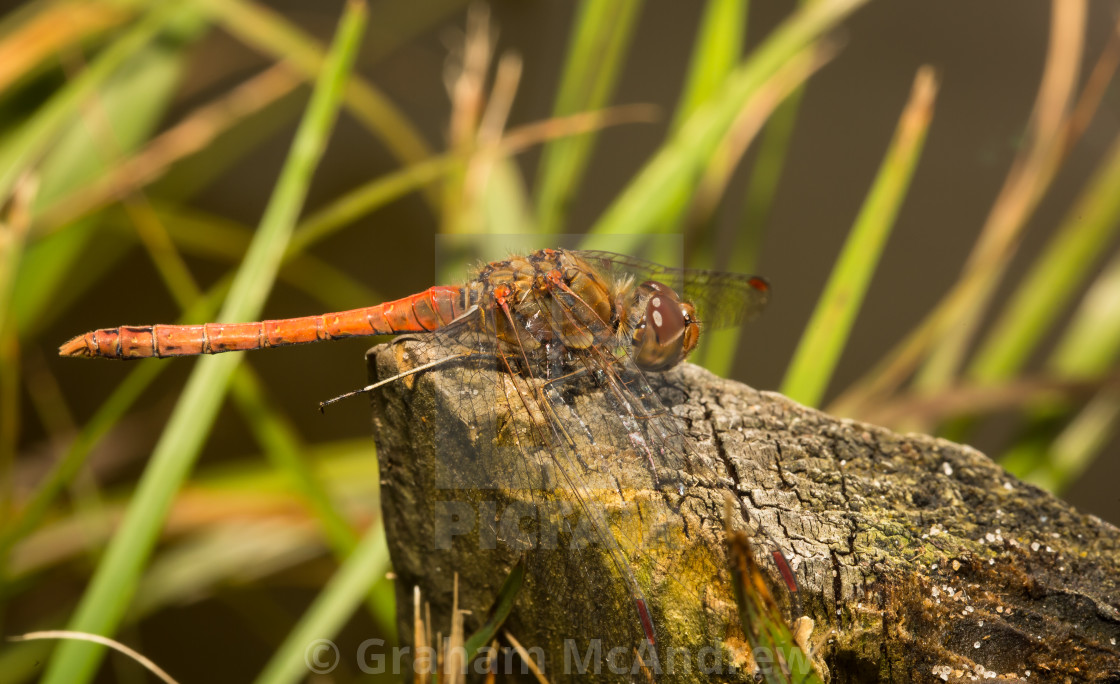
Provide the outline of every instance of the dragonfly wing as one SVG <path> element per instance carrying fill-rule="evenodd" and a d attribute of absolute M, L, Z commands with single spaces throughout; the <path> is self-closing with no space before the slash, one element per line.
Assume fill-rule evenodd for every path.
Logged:
<path fill-rule="evenodd" d="M 673 268 L 630 256 L 601 251 L 579 251 L 578 256 L 616 279 L 631 278 L 637 283 L 653 280 L 663 283 L 676 291 L 684 301 L 692 302 L 703 326 L 712 329 L 734 326 L 758 316 L 769 302 L 770 285 L 763 277 L 698 269 Z"/>
<path fill-rule="evenodd" d="M 555 654 L 566 652 L 556 638 L 596 639 L 604 652 L 619 646 L 640 656 L 642 647 L 712 648 L 733 618 L 730 599 L 707 601 L 709 593 L 729 584 L 720 546 L 703 530 L 724 511 L 719 486 L 732 486 L 711 446 L 698 450 L 672 407 L 688 397 L 657 374 L 645 374 L 620 347 L 609 324 L 597 318 L 602 300 L 590 289 L 571 290 L 551 280 L 551 286 L 519 290 L 516 297 L 497 296 L 480 304 L 476 318 L 421 337 L 421 356 L 409 361 L 414 367 L 441 357 L 456 357 L 440 369 L 419 374 L 412 382 L 440 389 L 415 393 L 447 404 L 422 413 L 449 416 L 447 425 L 432 425 L 422 438 L 432 441 L 440 458 L 430 471 L 440 496 L 472 505 L 479 520 L 474 536 L 455 540 L 456 558 L 473 562 L 492 551 L 509 566 L 524 552 L 529 571 L 522 593 L 531 599 L 536 623 L 542 609 L 564 625 L 579 624 L 577 630 L 550 630 L 526 636 Z M 712 293 L 710 285 L 726 278 L 741 292 L 754 291 L 738 277 L 631 265 L 629 272 L 605 269 L 607 278 L 646 275 L 672 286 Z M 521 310 L 525 325 L 515 325 L 506 303 Z M 710 623 L 707 609 L 713 602 L 723 614 Z M 711 306 L 727 300 L 711 294 Z M 743 294 L 740 304 L 760 301 Z"/>
<path fill-rule="evenodd" d="M 415 383 L 435 383 L 414 393 L 418 396 L 436 395 L 449 404 L 445 410 L 455 420 L 437 428 L 438 457 L 429 470 L 445 507 L 471 507 L 467 515 L 477 516 L 478 529 L 465 539 L 455 538 L 455 558 L 497 557 L 499 563 L 511 565 L 524 553 L 529 571 L 523 591 L 536 615 L 557 611 L 557 624 L 576 616 L 577 630 L 517 635 L 519 640 L 563 654 L 564 644 L 549 641 L 559 635 L 573 640 L 580 653 L 593 646 L 605 652 L 618 646 L 628 653 L 645 642 L 653 624 L 636 609 L 635 596 L 645 601 L 630 569 L 628 556 L 615 534 L 630 503 L 608 470 L 593 464 L 608 459 L 609 441 L 584 432 L 577 416 L 553 400 L 560 395 L 550 389 L 563 364 L 535 363 L 527 372 L 516 349 L 497 352 L 494 340 L 467 327 L 406 338 L 398 354 L 406 366 L 419 366 L 441 357 L 456 357 L 433 372 L 420 373 Z M 592 431 L 604 421 L 593 421 Z M 591 420 L 586 410 L 579 414 Z"/>
<path fill-rule="evenodd" d="M 612 364 L 593 348 L 571 362 L 593 370 L 555 378 L 528 378 L 505 370 L 505 360 L 480 347 L 474 353 L 389 386 L 386 414 L 428 415 L 431 423 L 409 427 L 411 440 L 430 442 L 434 463 L 387 462 L 383 491 L 399 511 L 434 509 L 435 522 L 418 527 L 434 530 L 435 546 L 429 550 L 416 546 L 431 538 L 411 526 L 405 552 L 423 554 L 419 575 L 402 576 L 401 583 L 417 583 L 429 597 L 450 591 L 452 570 L 459 572 L 461 593 L 470 585 L 496 590 L 505 576 L 495 568 L 513 566 L 523 553 L 529 570 L 509 627 L 522 643 L 543 648 L 555 663 L 571 640 L 581 659 L 596 643 L 604 655 L 615 646 L 650 661 L 645 622 L 636 610 L 636 599 L 646 603 L 658 655 L 666 647 L 681 648 L 693 658 L 704 647 L 718 659 L 723 651 L 716 645 L 734 622 L 734 603 L 724 594 L 731 579 L 717 539 L 708 530 L 722 528 L 723 505 L 719 483 L 730 487 L 718 458 L 717 446 L 704 438 L 702 415 L 683 413 L 700 411 L 674 383 L 674 374 L 644 374 L 627 359 Z M 428 334 L 383 357 L 402 360 L 383 370 L 394 373 L 444 356 L 465 337 L 444 340 Z M 478 589 L 473 604 L 459 604 L 480 611 L 493 597 Z M 468 533 L 448 535 L 466 520 Z M 408 497 L 417 487 L 427 492 L 422 499 Z M 466 514 L 448 522 L 447 510 Z M 384 447 L 382 458 L 394 459 L 392 448 Z M 689 421 L 702 432 L 690 434 Z M 389 517 L 390 528 L 403 529 Z"/>

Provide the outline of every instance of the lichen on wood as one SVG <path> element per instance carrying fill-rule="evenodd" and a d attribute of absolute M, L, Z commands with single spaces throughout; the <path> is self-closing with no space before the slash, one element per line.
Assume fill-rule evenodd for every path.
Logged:
<path fill-rule="evenodd" d="M 658 650 L 677 642 L 694 655 L 707 644 L 721 642 L 723 662 L 734 662 L 743 639 L 735 622 L 723 540 L 727 525 L 779 546 L 795 567 L 802 609 L 816 624 L 809 642 L 831 681 L 940 681 L 990 676 L 1060 681 L 1120 681 L 1120 530 L 1010 475 L 977 450 L 924 435 L 902 434 L 811 410 L 775 393 L 759 392 L 688 364 L 649 378 L 689 439 L 689 457 L 718 472 L 720 478 L 681 479 L 678 487 L 657 479 L 644 459 L 625 452 L 586 454 L 583 462 L 543 458 L 516 448 L 518 431 L 542 416 L 490 410 L 478 403 L 513 381 L 485 362 L 448 364 L 387 386 L 373 395 L 374 433 L 381 463 L 382 499 L 404 636 L 411 633 L 412 588 L 418 585 L 436 617 L 450 611 L 453 573 L 460 576 L 460 606 L 473 608 L 477 625 L 513 563 L 525 555 L 528 578 L 507 627 L 522 644 L 543 649 L 551 681 L 565 681 L 565 640 L 603 634 L 633 644 L 643 641 L 630 594 L 599 543 L 573 550 L 572 512 L 581 506 L 563 486 L 536 488 L 537 481 L 563 485 L 566 467 L 579 465 L 589 473 L 586 493 L 618 536 L 658 625 Z M 421 341 L 405 339 L 370 350 L 370 377 L 384 378 L 424 362 L 433 352 Z M 690 672 L 662 672 L 657 681 L 696 681 L 696 659 Z M 724 673 L 712 680 L 751 679 L 752 672 Z M 533 487 L 495 486 L 493 478 L 501 482 L 532 480 Z M 643 547 L 652 529 L 666 542 Z M 520 505 L 534 516 L 502 515 Z M 551 529 L 561 542 L 543 543 Z M 775 596 L 784 596 L 774 570 Z M 733 519 L 724 519 L 730 494 Z M 597 402 L 594 390 L 579 401 Z"/>

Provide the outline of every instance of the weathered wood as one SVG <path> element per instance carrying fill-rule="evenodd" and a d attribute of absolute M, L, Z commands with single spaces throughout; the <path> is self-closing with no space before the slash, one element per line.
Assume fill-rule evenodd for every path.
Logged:
<path fill-rule="evenodd" d="M 686 537 L 673 548 L 652 549 L 650 566 L 637 569 L 662 634 L 693 648 L 711 636 L 726 639 L 736 654 L 722 544 L 728 490 L 739 504 L 731 526 L 763 531 L 794 557 L 805 613 L 816 622 L 812 642 L 833 681 L 939 681 L 989 675 L 1044 681 L 1120 681 L 1120 530 L 1014 478 L 975 449 L 922 435 L 903 435 L 808 409 L 774 393 L 759 392 L 687 364 L 661 377 L 659 393 L 690 435 L 694 456 L 731 477 L 725 488 L 700 481 L 678 495 L 669 487 L 616 486 L 617 502 L 593 494 L 614 526 L 627 505 L 662 504 L 677 520 L 667 525 Z M 440 485 L 438 473 L 446 466 L 467 479 L 510 467 L 511 449 L 489 449 L 478 436 L 487 432 L 464 400 L 474 387 L 501 382 L 495 371 L 460 363 L 392 383 L 373 397 L 373 416 L 382 474 L 382 500 L 401 613 L 401 635 L 411 635 L 413 586 L 419 586 L 438 624 L 448 624 L 453 572 L 459 573 L 459 606 L 476 611 L 467 625 L 478 624 L 519 551 L 501 541 L 490 551 L 496 516 L 522 494 L 503 491 L 453 490 Z M 536 549 L 528 553 L 530 576 L 508 626 L 521 643 L 545 648 L 551 681 L 568 681 L 562 662 L 563 639 L 575 635 L 636 633 L 634 612 L 605 554 Z M 370 377 L 384 377 L 426 361 L 424 345 L 402 340 L 369 352 Z M 448 500 L 469 504 L 465 533 L 448 536 Z M 706 580 L 692 575 L 701 555 L 717 567 Z M 691 607 L 674 587 L 702 581 Z M 659 681 L 693 681 L 696 674 L 661 674 Z M 649 472 L 638 458 L 622 466 L 641 475 Z M 675 582 L 658 584 L 659 572 L 674 575 Z M 690 560 L 672 560 L 674 550 Z"/>

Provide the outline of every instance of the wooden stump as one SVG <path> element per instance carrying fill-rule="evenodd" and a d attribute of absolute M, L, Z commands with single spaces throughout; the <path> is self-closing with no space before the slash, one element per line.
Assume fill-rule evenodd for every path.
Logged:
<path fill-rule="evenodd" d="M 634 564 L 659 629 L 659 650 L 675 642 L 694 649 L 714 639 L 726 643 L 725 658 L 744 649 L 734 618 L 723 544 L 728 492 L 735 502 L 730 526 L 757 534 L 760 529 L 783 549 L 796 570 L 804 612 L 816 622 L 810 642 L 832 681 L 941 681 L 989 675 L 1043 681 L 1120 681 L 1120 530 L 1014 478 L 975 449 L 923 435 L 904 435 L 805 408 L 778 394 L 757 391 L 686 364 L 651 380 L 692 441 L 692 454 L 725 474 L 724 481 L 691 483 L 687 490 L 639 485 L 601 488 L 590 495 L 616 530 L 627 510 L 654 506 L 674 519 L 657 523 L 681 538 L 648 552 L 648 562 Z M 518 502 L 539 507 L 544 495 L 445 486 L 448 473 L 460 480 L 528 467 L 512 449 L 491 449 L 479 438 L 478 407 L 463 411 L 472 388 L 503 381 L 483 364 L 460 363 L 417 374 L 373 393 L 373 418 L 382 478 L 382 503 L 397 586 L 402 635 L 412 635 L 412 587 L 419 586 L 437 624 L 449 625 L 454 572 L 459 574 L 459 606 L 473 610 L 467 627 L 477 626 L 522 549 L 503 540 L 502 512 Z M 601 634 L 641 636 L 632 603 L 606 553 L 535 547 L 524 553 L 530 572 L 507 628 L 523 645 L 541 647 L 551 682 L 580 678 L 565 669 L 565 640 Z M 372 349 L 367 357 L 371 378 L 383 378 L 428 360 L 422 342 L 402 340 Z M 620 483 L 632 469 L 635 483 L 649 482 L 648 467 L 639 459 L 622 457 Z M 662 673 L 657 681 L 697 681 L 696 671 Z M 752 672 L 714 676 L 712 680 L 750 679 Z M 786 595 L 775 574 L 775 596 Z M 678 590 L 699 582 L 692 594 Z"/>

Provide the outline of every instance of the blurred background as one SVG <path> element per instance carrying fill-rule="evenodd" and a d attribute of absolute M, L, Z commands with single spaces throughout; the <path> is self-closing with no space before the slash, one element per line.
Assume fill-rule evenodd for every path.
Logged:
<path fill-rule="evenodd" d="M 788 2 L 490 2 L 371 2 L 353 77 L 302 206 L 293 249 L 259 315 L 276 319 L 368 305 L 463 277 L 469 266 L 436 263 L 437 240 L 447 234 L 534 234 L 632 233 L 679 236 L 685 265 L 759 273 L 774 287 L 768 311 L 741 331 L 720 334 L 693 359 L 724 375 L 841 415 L 966 442 L 1087 511 L 1119 523 L 1116 354 L 1120 346 L 1120 91 L 1116 84 L 1118 2 L 819 2 L 815 14 Z M 294 135 L 344 9 L 343 3 L 187 1 L 161 10 L 138 1 L 58 2 L 10 5 L 0 24 L 0 113 L 4 208 L 0 283 L 3 463 L 3 632 L 9 634 L 68 624 L 193 371 L 193 359 L 110 364 L 57 358 L 57 345 L 94 327 L 212 319 L 278 186 Z M 365 384 L 366 338 L 253 353 L 200 440 L 201 450 L 118 633 L 181 680 L 253 678 L 378 513 L 375 457 L 366 401 L 343 402 L 321 416 L 316 403 Z M 0 648 L 0 680 L 20 681 L 41 676 L 51 651 L 40 643 Z M 355 640 L 393 630 L 389 590 L 376 588 L 343 631 Z M 99 668 L 99 680 L 144 680 L 134 667 L 114 656 Z"/>

